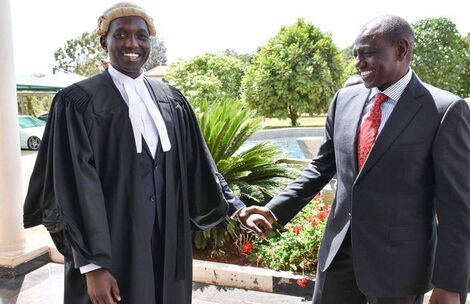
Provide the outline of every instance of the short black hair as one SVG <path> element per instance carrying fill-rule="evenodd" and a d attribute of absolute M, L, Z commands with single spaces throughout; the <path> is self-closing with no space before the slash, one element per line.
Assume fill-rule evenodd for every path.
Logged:
<path fill-rule="evenodd" d="M 381 34 L 385 36 L 392 44 L 396 44 L 403 39 L 407 40 L 410 45 L 411 50 L 413 50 L 415 39 L 414 31 L 408 22 L 404 19 L 398 16 L 392 15 L 386 15 L 378 17 L 374 21 L 382 25 L 380 30 Z"/>

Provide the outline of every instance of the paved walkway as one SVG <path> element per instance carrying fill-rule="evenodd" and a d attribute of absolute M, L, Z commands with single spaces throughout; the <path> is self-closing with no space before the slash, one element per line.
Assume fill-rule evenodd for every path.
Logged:
<path fill-rule="evenodd" d="M 0 304 L 62 304 L 63 284 L 63 265 L 51 263 L 25 275 L 13 280 L 0 279 Z M 197 283 L 193 283 L 193 304 L 254 304 L 277 303 L 288 304 L 311 303 L 304 298 L 238 289 L 222 287 Z"/>

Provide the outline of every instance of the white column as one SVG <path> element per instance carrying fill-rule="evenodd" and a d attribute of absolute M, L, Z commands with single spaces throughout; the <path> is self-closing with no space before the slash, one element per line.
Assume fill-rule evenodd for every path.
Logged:
<path fill-rule="evenodd" d="M 20 152 L 18 118 L 15 72 L 14 65 L 12 31 L 10 0 L 0 0 L 0 96 L 0 266 L 14 266 L 9 263 L 13 258 L 23 254 L 25 249 L 25 233 L 22 226 L 22 210 L 23 200 L 21 172 L 21 156 Z"/>

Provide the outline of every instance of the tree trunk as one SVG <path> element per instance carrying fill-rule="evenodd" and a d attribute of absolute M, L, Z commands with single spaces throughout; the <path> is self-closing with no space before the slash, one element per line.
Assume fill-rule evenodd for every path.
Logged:
<path fill-rule="evenodd" d="M 291 122 L 291 126 L 295 127 L 298 126 L 298 122 L 299 114 L 294 110 L 292 106 L 288 106 L 288 117 L 290 118 Z"/>

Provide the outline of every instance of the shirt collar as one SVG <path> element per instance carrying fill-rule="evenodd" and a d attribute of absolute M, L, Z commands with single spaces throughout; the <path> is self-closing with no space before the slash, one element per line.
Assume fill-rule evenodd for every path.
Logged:
<path fill-rule="evenodd" d="M 125 83 L 130 84 L 132 84 L 143 83 L 144 75 L 143 71 L 136 79 L 135 77 L 135 79 L 128 76 L 119 71 L 112 66 L 112 64 L 109 64 L 108 69 L 108 71 L 110 75 L 114 82 L 118 83 L 120 85 L 124 86 Z"/>
<path fill-rule="evenodd" d="M 409 83 L 412 77 L 413 72 L 411 68 L 410 67 L 407 73 L 407 74 L 383 91 L 382 91 L 376 87 L 372 88 L 371 91 L 371 98 L 373 98 L 376 94 L 381 93 L 385 94 L 386 95 L 391 99 L 395 101 L 398 101 Z"/>

